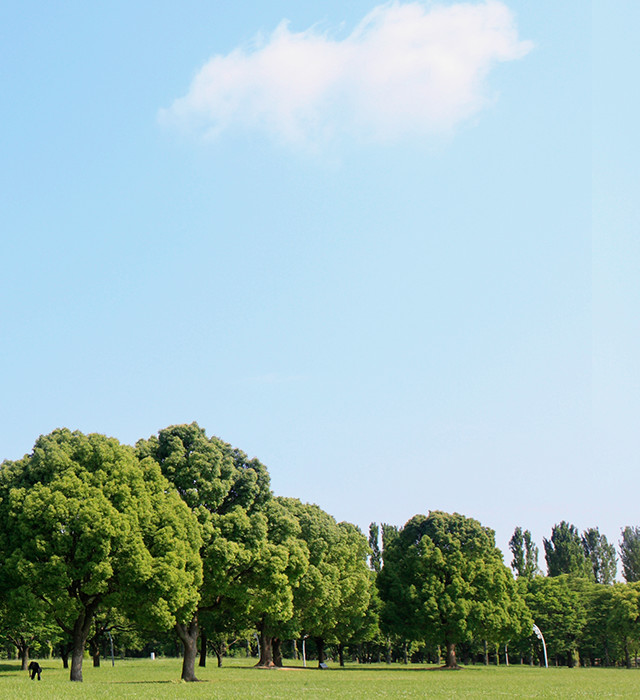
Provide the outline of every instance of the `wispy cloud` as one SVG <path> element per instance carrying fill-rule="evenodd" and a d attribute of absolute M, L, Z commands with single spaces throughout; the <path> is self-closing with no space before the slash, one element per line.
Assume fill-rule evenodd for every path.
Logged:
<path fill-rule="evenodd" d="M 339 40 L 316 26 L 302 32 L 293 32 L 284 20 L 268 38 L 257 38 L 251 46 L 238 48 L 227 55 L 215 55 L 197 73 L 186 95 L 159 112 L 161 122 L 195 130 L 206 138 L 214 138 L 232 126 L 263 130 L 279 140 L 307 146 L 318 146 L 343 136 L 371 141 L 447 132 L 482 109 L 487 101 L 486 75 L 497 62 L 519 59 L 531 49 L 531 42 L 519 40 L 512 12 L 499 0 L 487 0 L 479 4 L 461 3 L 446 5 L 419 2 L 383 4 L 372 10 L 349 35 Z"/>

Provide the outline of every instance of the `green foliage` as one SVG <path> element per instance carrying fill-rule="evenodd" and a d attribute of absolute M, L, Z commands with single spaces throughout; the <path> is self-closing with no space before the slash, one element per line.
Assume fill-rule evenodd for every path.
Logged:
<path fill-rule="evenodd" d="M 371 580 L 367 562 L 370 551 L 365 536 L 354 526 L 347 523 L 337 523 L 334 518 L 315 505 L 301 503 L 296 499 L 283 499 L 296 518 L 300 527 L 300 536 L 308 552 L 308 567 L 294 592 L 295 621 L 298 629 L 312 637 L 322 638 L 328 641 L 346 642 L 363 629 L 370 598 Z"/>
<path fill-rule="evenodd" d="M 564 574 L 569 574 L 590 578 L 592 574 L 590 562 L 586 558 L 582 541 L 576 527 L 563 520 L 559 525 L 555 525 L 552 529 L 551 539 L 543 539 L 546 561 L 549 576 L 556 576 Z"/>
<path fill-rule="evenodd" d="M 268 525 L 264 507 L 271 499 L 268 471 L 257 459 L 248 459 L 246 455 L 215 437 L 210 437 L 195 423 L 188 425 L 177 425 L 161 430 L 158 435 L 136 443 L 138 457 L 152 460 L 159 465 L 163 475 L 173 484 L 184 501 L 198 519 L 202 540 L 203 584 L 193 593 L 199 597 L 198 608 L 209 613 L 207 621 L 211 634 L 227 631 L 231 620 L 245 619 L 248 614 L 251 601 L 247 577 L 256 575 L 256 568 L 263 566 L 264 548 L 267 541 Z"/>
<path fill-rule="evenodd" d="M 592 584 L 585 580 L 577 579 L 567 574 L 561 574 L 553 577 L 537 577 L 527 582 L 525 599 L 534 621 L 544 634 L 549 657 L 561 657 L 571 666 L 586 622 L 586 592 Z"/>
<path fill-rule="evenodd" d="M 598 528 L 590 528 L 582 534 L 582 540 L 585 556 L 591 567 L 592 577 L 595 582 L 608 585 L 614 583 L 617 567 L 616 554 L 615 547 L 609 543 L 605 535 L 600 534 Z"/>
<path fill-rule="evenodd" d="M 512 576 L 503 564 L 501 554 L 495 545 L 493 532 L 472 519 L 460 515 L 433 511 L 428 516 L 416 515 L 384 549 L 384 566 L 378 578 L 380 593 L 383 600 L 382 623 L 384 628 L 413 640 L 426 639 L 437 645 L 454 645 L 471 639 L 473 635 L 486 639 L 507 640 L 528 624 L 527 612 L 519 598 Z"/>
<path fill-rule="evenodd" d="M 530 530 L 523 531 L 521 527 L 516 527 L 513 535 L 509 543 L 509 546 L 513 556 L 511 566 L 518 578 L 522 577 L 530 579 L 540 574 L 538 564 L 538 547 L 534 544 Z"/>
<path fill-rule="evenodd" d="M 620 550 L 620 555 L 625 581 L 630 582 L 640 581 L 640 527 L 634 527 L 626 526 L 622 532 L 622 538 L 619 544 Z"/>
<path fill-rule="evenodd" d="M 148 627 L 166 627 L 191 614 L 197 601 L 194 591 L 201 581 L 200 538 L 196 521 L 153 463 L 138 461 L 132 449 L 102 435 L 87 435 L 62 429 L 38 439 L 31 454 L 16 462 L 4 462 L 0 471 L 0 552 L 2 556 L 2 584 L 9 589 L 22 587 L 46 606 L 48 615 L 73 639 L 72 680 L 82 680 L 82 651 L 95 614 L 101 608 L 117 608 L 134 617 L 140 616 Z"/>
<path fill-rule="evenodd" d="M 191 515 L 155 468 L 138 464 L 132 449 L 104 436 L 58 430 L 37 440 L 32 454 L 17 462 L 5 462 L 0 472 L 1 518 L 1 547 L 3 554 L 5 581 L 24 586 L 45 603 L 64 629 L 70 630 L 80 611 L 95 601 L 128 609 L 133 614 L 139 613 L 143 601 L 145 619 L 161 626 L 171 625 L 176 615 L 187 615 L 196 603 L 191 588 L 200 581 L 201 571 L 197 551 L 200 540 Z"/>
<path fill-rule="evenodd" d="M 371 552 L 370 559 L 370 568 L 376 573 L 380 572 L 382 565 L 382 555 L 379 544 L 380 532 L 378 525 L 374 522 L 371 522 L 369 528 L 369 536 L 368 541 Z"/>

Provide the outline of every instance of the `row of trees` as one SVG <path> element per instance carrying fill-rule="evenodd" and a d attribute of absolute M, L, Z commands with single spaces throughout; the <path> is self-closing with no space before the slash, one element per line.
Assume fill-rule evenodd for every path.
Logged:
<path fill-rule="evenodd" d="M 263 464 L 191 424 L 171 427 L 131 448 L 112 438 L 60 429 L 38 439 L 31 454 L 15 462 L 4 461 L 0 470 L 0 578 L 3 607 L 2 626 L 6 637 L 15 641 L 25 664 L 30 642 L 58 637 L 71 651 L 70 680 L 81 681 L 84 649 L 96 632 L 117 626 L 137 629 L 149 635 L 159 630 L 173 628 L 184 646 L 182 679 L 196 680 L 195 665 L 201 628 L 212 639 L 239 630 L 258 629 L 260 637 L 260 665 L 276 664 L 282 641 L 303 633 L 314 638 L 321 657 L 326 639 L 334 640 L 365 621 L 372 589 L 366 538 L 353 524 L 339 523 L 315 505 L 304 504 L 295 499 L 274 497 L 270 490 L 268 473 Z"/>
<path fill-rule="evenodd" d="M 516 528 L 510 542 L 515 581 L 494 544 L 493 531 L 462 515 L 433 512 L 413 517 L 401 530 L 389 525 L 382 525 L 382 555 L 378 549 L 379 529 L 375 522 L 370 528 L 373 567 L 379 571 L 377 581 L 381 598 L 380 629 L 397 645 L 424 643 L 433 660 L 446 652 L 446 667 L 457 667 L 456 649 L 460 647 L 466 660 L 483 656 L 486 664 L 491 649 L 495 659 L 514 657 L 521 662 L 541 660 L 542 647 L 532 631 L 534 621 L 544 632 L 549 653 L 554 663 L 604 665 L 620 663 L 630 666 L 632 656 L 640 646 L 640 538 L 640 528 L 623 529 L 620 551 L 626 583 L 615 583 L 616 551 L 595 527 L 580 534 L 574 526 L 563 521 L 552 529 L 551 537 L 544 544 L 548 575 L 544 577 L 538 565 L 538 550 L 529 531 Z"/>
<path fill-rule="evenodd" d="M 342 663 L 346 649 L 363 661 L 381 658 L 445 659 L 446 666 L 456 668 L 459 653 L 466 659 L 506 648 L 532 663 L 538 646 L 531 633 L 533 619 L 544 629 L 551 654 L 573 664 L 578 655 L 603 664 L 629 658 L 637 639 L 640 593 L 633 583 L 615 585 L 615 552 L 596 529 L 579 536 L 574 527 L 561 522 L 544 547 L 550 576 L 541 576 L 530 532 L 517 528 L 511 541 L 514 575 L 504 564 L 492 531 L 471 518 L 436 511 L 412 518 L 403 528 L 371 524 L 368 540 L 353 524 L 339 523 L 319 507 L 272 495 L 267 469 L 258 461 L 203 431 L 196 423 L 169 427 L 132 448 L 106 436 L 59 430 L 38 439 L 32 452 L 20 460 L 3 462 L 0 469 L 0 633 L 17 647 L 26 667 L 30 645 L 47 640 L 57 645 L 64 659 L 71 654 L 70 679 L 82 681 L 82 660 L 87 645 L 95 656 L 103 636 L 112 632 L 138 646 L 170 629 L 178 636 L 183 649 L 182 679 L 193 682 L 199 650 L 202 666 L 208 646 L 220 651 L 229 640 L 257 634 L 260 666 L 281 665 L 285 640 L 307 639 L 321 664 L 330 645 Z M 629 582 L 640 561 L 640 531 L 628 527 L 623 535 L 622 567 Z"/>

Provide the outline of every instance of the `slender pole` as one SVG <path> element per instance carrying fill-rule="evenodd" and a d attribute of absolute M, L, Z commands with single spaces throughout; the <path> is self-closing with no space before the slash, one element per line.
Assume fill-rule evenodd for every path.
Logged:
<path fill-rule="evenodd" d="M 545 668 L 548 668 L 548 662 L 546 644 L 542 633 L 535 623 L 533 626 L 533 631 L 536 635 L 542 642 L 545 662 Z"/>
<path fill-rule="evenodd" d="M 302 640 L 302 647 L 303 665 L 306 669 L 306 639 L 308 635 L 305 635 Z"/>
<path fill-rule="evenodd" d="M 106 632 L 109 638 L 110 642 L 111 657 L 112 663 L 112 668 L 115 664 L 114 657 L 114 650 L 113 641 L 111 633 L 108 631 Z"/>

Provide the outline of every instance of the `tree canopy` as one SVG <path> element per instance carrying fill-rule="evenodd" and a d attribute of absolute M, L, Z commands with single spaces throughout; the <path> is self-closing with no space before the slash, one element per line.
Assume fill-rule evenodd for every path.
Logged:
<path fill-rule="evenodd" d="M 120 444 L 117 440 L 96 434 L 87 435 L 62 429 L 38 439 L 32 453 L 15 462 L 4 462 L 0 471 L 0 546 L 4 585 L 22 586 L 46 606 L 48 613 L 73 640 L 71 680 L 82 680 L 82 659 L 86 640 L 96 611 L 103 606 L 118 607 L 133 616 L 143 614 L 147 624 L 166 627 L 191 615 L 197 601 L 196 591 L 201 580 L 200 537 L 195 519 L 152 462 L 138 462 L 132 448 Z"/>

